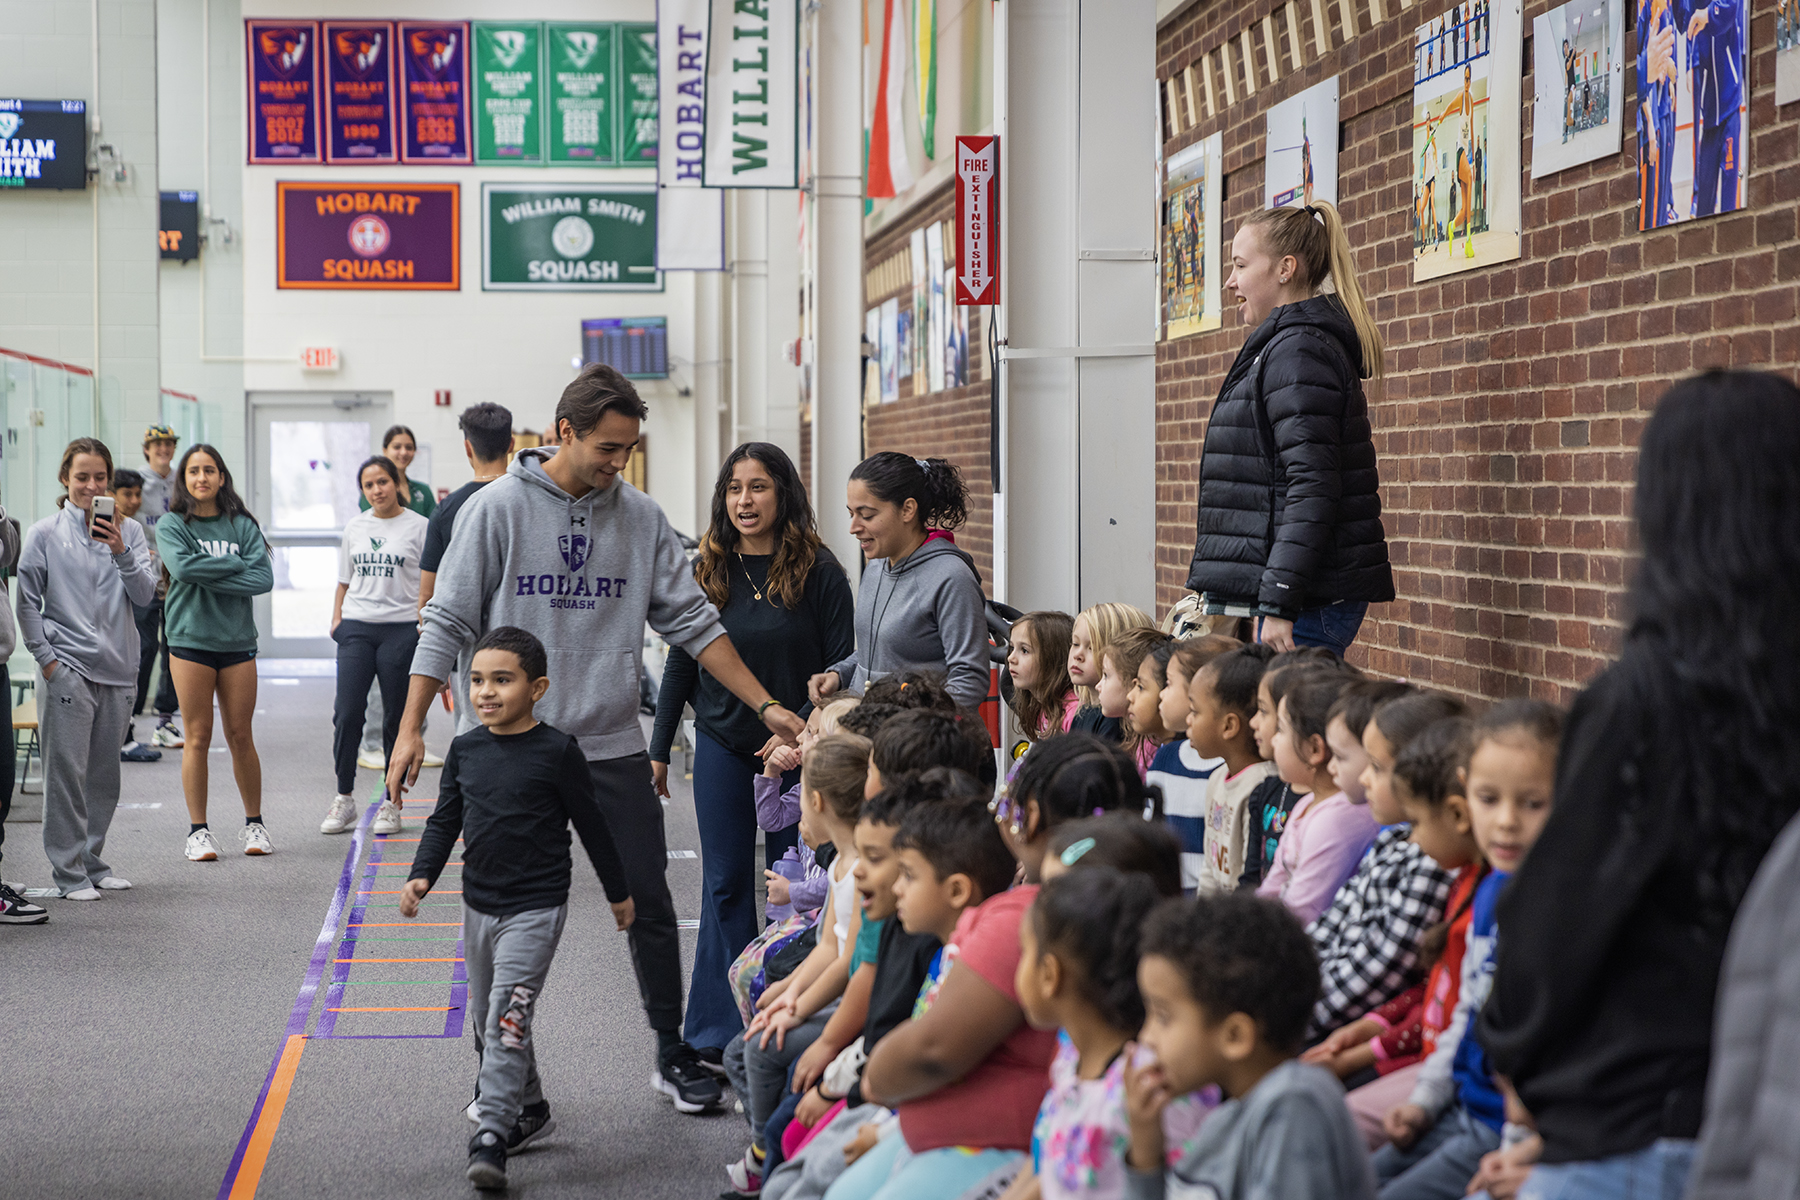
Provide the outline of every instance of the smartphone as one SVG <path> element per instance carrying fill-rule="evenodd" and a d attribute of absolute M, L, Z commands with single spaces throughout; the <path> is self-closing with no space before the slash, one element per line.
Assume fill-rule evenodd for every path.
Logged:
<path fill-rule="evenodd" d="M 90 536 L 98 540 L 105 540 L 104 535 L 97 531 L 94 521 L 102 517 L 116 525 L 116 502 L 113 496 L 101 495 L 93 499 L 89 522 Z"/>

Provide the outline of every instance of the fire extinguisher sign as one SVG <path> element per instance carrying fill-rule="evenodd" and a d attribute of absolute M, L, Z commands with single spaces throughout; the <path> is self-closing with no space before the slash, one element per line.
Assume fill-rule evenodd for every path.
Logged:
<path fill-rule="evenodd" d="M 1000 253 L 999 230 L 1000 210 L 999 137 L 957 137 L 955 168 L 956 190 L 956 224 L 960 264 L 955 279 L 955 304 L 989 306 L 1000 303 Z"/>

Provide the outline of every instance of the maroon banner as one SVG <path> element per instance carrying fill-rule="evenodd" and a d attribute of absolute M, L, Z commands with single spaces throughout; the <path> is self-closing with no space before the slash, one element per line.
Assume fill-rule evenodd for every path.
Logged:
<path fill-rule="evenodd" d="M 325 156 L 327 163 L 394 163 L 397 158 L 394 136 L 394 116 L 393 25 L 389 22 L 358 22 L 324 21 L 322 27 L 325 74 Z"/>
<path fill-rule="evenodd" d="M 310 21 L 246 20 L 249 114 L 248 163 L 315 163 L 320 161 L 318 105 L 319 73 L 318 24 Z"/>
<path fill-rule="evenodd" d="M 403 67 L 403 134 L 401 140 L 401 159 L 408 163 L 468 163 L 472 162 L 469 116 L 469 25 L 465 22 L 435 23 L 397 22 L 400 61 Z"/>
<path fill-rule="evenodd" d="M 456 290 L 460 289 L 459 184 L 417 184 L 277 182 L 278 288 L 358 290 Z"/>

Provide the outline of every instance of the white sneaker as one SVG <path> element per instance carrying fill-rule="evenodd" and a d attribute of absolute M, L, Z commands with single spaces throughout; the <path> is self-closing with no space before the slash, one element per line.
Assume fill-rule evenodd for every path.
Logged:
<path fill-rule="evenodd" d="M 425 751 L 421 765 L 424 768 L 439 768 L 443 766 L 445 761 L 443 757 L 427 750 Z"/>
<path fill-rule="evenodd" d="M 327 815 L 320 825 L 320 832 L 324 834 L 336 834 L 344 832 L 355 823 L 357 816 L 355 802 L 350 796 L 336 795 L 332 802 Z"/>
<path fill-rule="evenodd" d="M 386 764 L 385 757 L 380 750 L 363 749 L 358 752 L 357 765 L 362 768 L 374 770 L 385 770 Z"/>
<path fill-rule="evenodd" d="M 273 847 L 265 826 L 261 821 L 246 823 L 239 836 L 243 846 L 243 854 L 251 856 L 267 855 L 273 852 Z"/>
<path fill-rule="evenodd" d="M 62 898 L 66 900 L 79 901 L 95 901 L 101 898 L 99 891 L 92 887 L 89 887 L 63 894 Z"/>
<path fill-rule="evenodd" d="M 96 886 L 100 889 L 114 891 L 130 890 L 133 886 L 129 881 L 116 876 L 109 876 L 100 880 Z"/>
<path fill-rule="evenodd" d="M 190 861 L 199 862 L 215 861 L 219 857 L 220 845 L 208 827 L 190 833 L 186 841 L 185 854 Z"/>
<path fill-rule="evenodd" d="M 400 833 L 402 829 L 401 816 L 401 806 L 391 800 L 385 799 L 380 804 L 373 822 L 372 831 L 375 835 L 391 835 Z"/>

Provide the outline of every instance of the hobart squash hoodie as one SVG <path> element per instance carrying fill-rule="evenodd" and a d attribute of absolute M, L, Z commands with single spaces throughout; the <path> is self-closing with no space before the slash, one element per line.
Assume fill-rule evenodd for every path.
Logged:
<path fill-rule="evenodd" d="M 644 753 L 646 745 L 638 714 L 644 624 L 695 657 L 725 632 L 718 612 L 701 591 L 680 542 L 657 503 L 617 476 L 610 487 L 573 498 L 548 476 L 542 465 L 555 451 L 535 448 L 520 451 L 504 476 L 472 495 L 458 514 L 454 536 L 440 564 L 434 594 L 422 612 L 422 629 L 411 672 L 444 681 L 468 669 L 457 661 L 487 629 L 514 625 L 535 634 L 547 648 L 550 687 L 535 709 L 537 718 L 575 737 L 589 762 Z"/>

